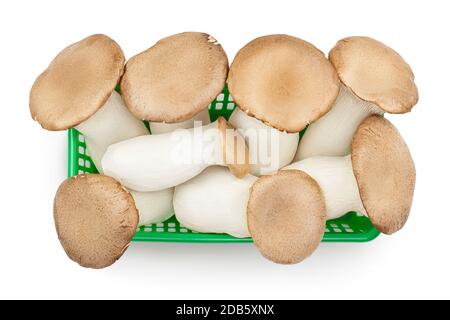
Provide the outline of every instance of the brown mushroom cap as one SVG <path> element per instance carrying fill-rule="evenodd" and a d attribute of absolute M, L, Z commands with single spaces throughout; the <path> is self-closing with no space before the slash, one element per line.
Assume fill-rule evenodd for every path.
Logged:
<path fill-rule="evenodd" d="M 119 259 L 129 246 L 131 240 L 137 229 L 139 217 L 132 195 L 114 179 L 100 174 L 91 174 L 75 176 L 64 181 L 57 191 L 54 202 L 54 218 L 58 237 L 67 255 L 74 261 L 84 267 L 99 269 L 109 266 Z"/>
<path fill-rule="evenodd" d="M 248 149 L 246 143 L 244 139 L 236 130 L 233 126 L 222 117 L 217 118 L 218 128 L 220 131 L 222 146 L 222 150 L 224 162 L 228 167 L 231 173 L 238 178 L 242 178 L 248 174 L 249 170 L 249 158 Z"/>
<path fill-rule="evenodd" d="M 231 65 L 228 80 L 229 91 L 237 105 L 246 113 L 281 131 L 298 132 L 305 128 L 309 123 L 313 122 L 329 111 L 339 92 L 340 83 L 335 70 L 323 53 L 311 44 L 303 40 L 287 35 L 270 35 L 258 38 L 250 42 L 239 51 Z"/>
<path fill-rule="evenodd" d="M 326 217 L 326 209 L 324 197 L 320 188 L 316 181 L 302 171 L 296 170 L 283 170 L 274 175 L 260 177 L 251 187 L 247 211 L 248 227 L 255 244 L 263 256 L 276 263 L 291 264 L 300 262 L 312 254 L 321 242 L 325 231 Z"/>
<path fill-rule="evenodd" d="M 378 116 L 371 116 L 361 123 L 353 137 L 351 158 L 354 172 L 358 185 L 361 199 L 365 209 L 371 221 L 378 230 L 386 234 L 391 234 L 401 229 L 407 221 L 412 203 L 415 184 L 415 166 L 407 146 L 397 129 L 385 118 Z"/>
<path fill-rule="evenodd" d="M 121 90 L 125 103 L 132 113 L 141 119 L 157 122 L 175 123 L 187 120 L 206 108 L 224 88 L 228 72 L 228 59 L 221 45 L 211 36 L 205 33 L 191 32 L 186 32 L 167 37 L 159 41 L 149 49 L 133 57 L 127 62 L 124 75 L 121 84 Z"/>
<path fill-rule="evenodd" d="M 418 91 L 414 81 L 414 75 L 410 67 L 402 57 L 395 51 L 389 47 L 378 41 L 367 37 L 350 37 L 338 41 L 334 48 L 329 52 L 329 59 L 334 66 L 343 84 L 350 88 L 356 96 L 364 100 L 374 103 L 386 112 L 399 114 L 409 112 L 418 101 Z"/>
<path fill-rule="evenodd" d="M 123 52 L 117 43 L 106 35 L 99 34 L 90 36 L 66 48 L 54 58 L 48 67 L 35 81 L 30 93 L 30 111 L 33 119 L 39 122 L 44 129 L 57 131 L 74 127 L 90 117 L 105 104 L 118 82 L 122 74 L 125 60 Z"/>

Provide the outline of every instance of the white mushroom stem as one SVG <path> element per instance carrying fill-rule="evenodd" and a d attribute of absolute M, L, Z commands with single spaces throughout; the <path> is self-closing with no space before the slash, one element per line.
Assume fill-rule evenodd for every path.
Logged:
<path fill-rule="evenodd" d="M 115 143 L 138 136 L 148 135 L 149 133 L 143 122 L 133 116 L 125 106 L 121 97 L 117 92 L 113 91 L 112 95 L 105 104 L 92 116 L 80 124 L 75 128 L 83 134 L 87 142 L 87 148 L 90 155 L 99 172 L 102 172 L 101 163 L 101 159 L 109 146 Z"/>
<path fill-rule="evenodd" d="M 257 119 L 248 115 L 237 107 L 233 112 L 229 120 L 230 124 L 234 126 L 245 139 L 249 149 L 249 153 L 250 173 L 257 176 L 264 174 L 270 174 L 275 172 L 292 162 L 297 149 L 299 138 L 299 133 L 288 133 L 280 131 L 269 126 Z"/>
<path fill-rule="evenodd" d="M 163 190 L 151 192 L 141 192 L 137 191 L 129 190 L 135 202 L 137 208 L 139 212 L 139 226 L 146 225 L 154 223 L 158 223 L 166 220 L 172 216 L 174 212 L 173 205 L 173 198 L 174 188 L 169 188 Z"/>
<path fill-rule="evenodd" d="M 360 198 L 359 190 L 356 179 L 353 173 L 352 163 L 350 155 L 342 157 L 325 157 L 321 156 L 309 158 L 294 163 L 282 169 L 295 169 L 303 171 L 310 175 L 319 185 L 325 197 L 328 219 L 336 219 L 351 211 L 355 211 L 365 215 L 367 215 Z"/>
<path fill-rule="evenodd" d="M 211 165 L 224 165 L 231 162 L 225 161 L 222 139 L 222 130 L 218 121 L 211 124 L 186 130 L 180 129 L 170 133 L 137 137 L 110 146 L 102 159 L 102 165 L 106 174 L 113 177 L 129 188 L 140 191 L 155 191 L 176 186 L 194 177 Z M 245 150 L 237 150 L 238 154 L 236 160 L 240 163 L 245 163 Z M 239 145 L 228 145 L 228 147 L 239 147 Z M 231 144 L 235 139 L 229 139 Z M 226 130 L 228 135 L 228 131 L 235 132 L 234 130 Z"/>
<path fill-rule="evenodd" d="M 247 206 L 250 188 L 257 178 L 249 174 L 242 179 L 235 178 L 226 168 L 220 167 L 210 167 L 193 179 L 176 187 L 174 197 L 174 207 L 177 219 L 181 224 L 194 231 L 208 233 L 226 233 L 241 238 L 250 236 L 247 224 Z"/>
<path fill-rule="evenodd" d="M 186 129 L 193 128 L 195 123 L 198 122 L 202 125 L 206 125 L 210 123 L 210 118 L 208 109 L 206 109 L 197 114 L 192 118 L 188 120 L 182 122 L 176 123 L 169 123 L 149 122 L 150 129 L 152 134 L 159 134 L 172 132 L 178 129 Z"/>
<path fill-rule="evenodd" d="M 101 164 L 101 160 L 109 145 L 138 136 L 148 135 L 149 133 L 143 122 L 133 116 L 128 110 L 124 104 L 121 97 L 117 92 L 113 92 L 111 96 L 102 108 L 101 108 L 91 117 L 76 127 L 85 137 L 88 151 L 90 156 L 99 172 L 104 172 Z M 129 190 L 134 200 L 140 216 L 139 225 L 142 225 L 161 222 L 169 218 L 173 215 L 173 188 L 154 192 L 146 192 L 146 193 Z"/>
<path fill-rule="evenodd" d="M 383 114 L 383 111 L 375 104 L 362 100 L 352 93 L 350 89 L 342 85 L 337 99 L 331 110 L 315 122 L 309 125 L 299 144 L 295 160 L 297 161 L 316 156 L 345 156 L 351 152 L 351 142 L 354 134 L 360 123 L 369 116 L 375 114 Z"/>

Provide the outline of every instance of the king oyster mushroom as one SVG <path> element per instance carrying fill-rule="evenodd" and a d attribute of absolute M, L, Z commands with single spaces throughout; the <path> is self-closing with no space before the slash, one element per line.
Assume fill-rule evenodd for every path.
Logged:
<path fill-rule="evenodd" d="M 252 186 L 247 207 L 247 215 L 249 231 L 257 248 L 268 259 L 279 264 L 292 264 L 301 262 L 312 254 L 319 245 L 324 236 L 326 221 L 325 201 L 321 190 L 316 181 L 304 172 L 297 170 L 285 170 L 271 176 L 264 176 L 258 179 Z"/>
<path fill-rule="evenodd" d="M 149 49 L 133 57 L 127 62 L 124 75 L 121 82 L 121 91 L 125 102 L 130 111 L 139 118 L 149 121 L 152 134 L 172 132 L 178 128 L 188 129 L 194 127 L 194 121 L 200 121 L 202 125 L 207 125 L 210 121 L 209 117 L 208 106 L 224 88 L 228 72 L 228 60 L 225 52 L 220 44 L 211 36 L 205 33 L 193 32 L 185 32 L 162 39 Z"/>
<path fill-rule="evenodd" d="M 301 170 L 307 173 L 316 180 L 322 190 L 325 197 L 328 219 L 335 219 L 350 211 L 356 211 L 367 216 L 378 230 L 386 234 L 392 234 L 400 230 L 407 221 L 412 203 L 415 184 L 415 167 L 407 146 L 397 129 L 385 118 L 375 115 L 367 118 L 360 124 L 356 131 L 351 144 L 351 154 L 343 157 L 319 156 L 305 159 L 290 165 L 285 168 L 290 170 L 295 169 Z"/>
<path fill-rule="evenodd" d="M 340 93 L 332 109 L 321 118 L 310 125 L 306 131 L 299 145 L 295 160 L 300 160 L 316 156 L 344 156 L 350 153 L 351 142 L 355 131 L 363 120 L 373 114 L 381 115 L 385 112 L 399 114 L 409 112 L 418 101 L 418 91 L 414 81 L 414 75 L 410 67 L 400 55 L 392 49 L 378 41 L 367 37 L 349 37 L 339 41 L 329 54 L 329 59 L 335 68 L 342 83 Z"/>
<path fill-rule="evenodd" d="M 236 237 L 247 237 L 252 236 L 256 246 L 266 258 L 278 263 L 298 263 L 307 257 L 317 248 L 324 234 L 326 218 L 325 202 L 321 190 L 315 181 L 305 173 L 297 170 L 280 171 L 276 174 L 259 178 L 249 175 L 242 179 L 238 179 L 223 167 L 211 167 L 192 179 L 176 187 L 174 197 L 174 206 L 177 219 L 185 226 L 198 232 L 215 233 L 227 233 Z"/>
<path fill-rule="evenodd" d="M 248 151 L 244 139 L 227 122 L 223 117 L 219 117 L 215 122 L 205 126 L 188 129 L 179 129 L 171 133 L 143 136 L 130 139 L 110 146 L 102 159 L 102 165 L 106 174 L 115 178 L 125 186 L 134 190 L 145 191 L 156 191 L 176 186 L 192 178 L 197 175 L 209 166 L 216 165 L 227 166 L 236 177 L 243 178 L 248 172 Z"/>
<path fill-rule="evenodd" d="M 66 48 L 52 61 L 48 67 L 36 80 L 31 90 L 30 97 L 30 111 L 33 119 L 39 122 L 44 129 L 57 131 L 75 128 L 85 136 L 88 151 L 97 169 L 102 173 L 101 159 L 109 145 L 134 137 L 145 135 L 149 133 L 142 121 L 134 117 L 125 106 L 119 94 L 114 90 L 123 72 L 125 58 L 121 49 L 115 41 L 105 35 L 92 35 Z M 130 191 L 135 198 L 136 205 L 140 213 L 141 224 L 164 221 L 173 214 L 172 202 L 173 188 L 153 193 L 141 193 Z"/>
<path fill-rule="evenodd" d="M 232 63 L 228 78 L 228 87 L 231 95 L 238 107 L 232 114 L 229 121 L 235 127 L 245 136 L 249 147 L 250 159 L 250 172 L 255 175 L 273 173 L 293 160 L 298 146 L 299 134 L 308 124 L 318 119 L 330 109 L 339 92 L 339 80 L 333 67 L 323 54 L 311 44 L 303 40 L 287 35 L 271 35 L 258 38 L 250 42 L 239 51 Z"/>
<path fill-rule="evenodd" d="M 130 244 L 131 240 L 137 229 L 139 217 L 133 198 L 130 193 L 112 178 L 99 174 L 85 174 L 69 178 L 61 184 L 56 194 L 54 202 L 54 217 L 57 235 L 68 257 L 83 267 L 99 269 L 110 266 L 122 256 Z"/>

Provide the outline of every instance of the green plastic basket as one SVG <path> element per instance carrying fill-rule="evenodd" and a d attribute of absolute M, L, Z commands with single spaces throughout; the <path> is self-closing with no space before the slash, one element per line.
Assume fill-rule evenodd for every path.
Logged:
<path fill-rule="evenodd" d="M 173 217 L 164 222 L 140 227 L 137 231 L 133 239 L 135 241 L 154 241 L 177 242 L 252 242 L 252 238 L 237 238 L 224 234 L 209 234 L 192 231 L 184 227 Z M 327 221 L 326 230 L 323 240 L 325 242 L 365 242 L 373 240 L 379 235 L 379 231 L 372 225 L 368 218 L 352 211 L 339 219 Z M 83 173 L 96 173 L 98 172 L 86 151 L 86 145 L 84 137 L 75 129 L 68 130 L 68 173 L 69 177 Z M 219 116 L 229 117 L 236 106 L 225 87 L 222 93 L 213 101 L 209 107 L 210 116 L 213 122 Z"/>

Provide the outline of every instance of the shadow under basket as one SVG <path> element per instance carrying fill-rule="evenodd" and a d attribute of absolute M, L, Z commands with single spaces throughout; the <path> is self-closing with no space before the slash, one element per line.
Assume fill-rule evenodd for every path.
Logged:
<path fill-rule="evenodd" d="M 192 231 L 184 227 L 173 217 L 164 222 L 140 227 L 134 236 L 133 241 L 153 241 L 176 242 L 189 242 L 218 243 L 231 242 L 235 243 L 239 242 L 244 243 L 252 242 L 252 238 L 237 238 L 224 234 L 209 234 Z M 323 240 L 325 242 L 367 242 L 373 240 L 381 233 L 373 226 L 368 218 L 355 212 L 350 212 L 338 219 L 327 221 L 325 234 Z M 98 171 L 87 153 L 85 139 L 75 128 L 68 130 L 68 177 L 84 173 L 97 173 Z M 226 86 L 222 93 L 213 101 L 209 107 L 210 115 L 212 122 L 219 116 L 229 117 L 236 106 L 228 92 Z"/>

